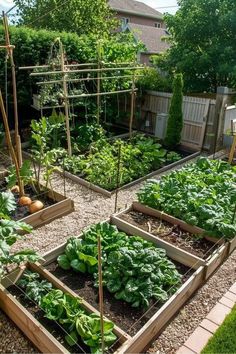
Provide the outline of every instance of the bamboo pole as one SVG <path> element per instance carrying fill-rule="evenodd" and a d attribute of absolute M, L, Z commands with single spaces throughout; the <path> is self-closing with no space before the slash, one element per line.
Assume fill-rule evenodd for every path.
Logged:
<path fill-rule="evenodd" d="M 114 76 L 100 77 L 100 80 L 121 79 L 133 78 L 133 75 L 125 75 L 123 76 Z M 71 79 L 67 79 L 66 82 L 73 82 L 90 81 L 94 81 L 99 79 L 96 77 L 86 77 L 88 78 Z M 38 85 L 42 85 L 55 84 L 63 82 L 63 80 L 54 80 L 50 81 L 46 81 L 35 83 Z M 136 78 L 139 77 L 143 77 L 143 75 L 137 75 Z"/>
<path fill-rule="evenodd" d="M 75 70 L 70 70 L 69 73 L 78 73 L 97 72 L 103 72 L 112 71 L 131 70 L 137 70 L 144 69 L 141 67 L 118 67 L 114 68 L 109 68 L 91 69 L 92 68 L 87 69 Z M 63 74 L 63 71 L 61 70 L 54 70 L 56 71 L 40 72 L 35 72 L 30 74 L 30 76 L 43 76 L 52 75 Z"/>
<path fill-rule="evenodd" d="M 5 127 L 6 139 L 9 150 L 11 156 L 15 166 L 17 179 L 19 188 L 19 191 L 20 197 L 24 195 L 24 188 L 20 175 L 20 171 L 18 162 L 17 157 L 14 150 L 11 138 L 10 131 L 8 123 L 8 121 L 4 105 L 1 89 L 0 92 L 0 107 L 2 115 L 4 126 Z"/>
<path fill-rule="evenodd" d="M 23 166 L 22 165 L 22 158 L 21 143 L 21 139 L 19 134 L 18 113 L 17 95 L 16 80 L 15 65 L 13 55 L 13 51 L 14 45 L 13 47 L 10 43 L 9 29 L 7 17 L 3 10 L 2 14 L 3 16 L 3 20 L 5 35 L 6 44 L 8 52 L 10 58 L 12 75 L 13 98 L 14 108 L 15 138 L 15 143 L 16 147 L 17 157 L 19 167 Z"/>
<path fill-rule="evenodd" d="M 100 72 L 101 66 L 101 53 L 102 47 L 100 42 L 98 42 L 97 52 L 98 56 L 98 67 L 97 67 L 99 71 L 97 71 L 97 94 L 99 94 L 95 97 L 97 97 L 97 123 L 99 124 L 100 119 L 101 105 L 101 94 L 100 96 L 101 88 L 101 70 Z"/>
<path fill-rule="evenodd" d="M 52 66 L 48 65 L 39 65 L 37 66 L 31 66 L 19 67 L 19 70 L 28 70 L 44 68 L 49 68 Z M 65 65 L 65 68 L 72 67 L 78 67 L 93 66 L 97 66 L 97 63 L 82 63 L 80 64 L 69 64 Z M 110 65 L 128 65 L 131 63 L 127 62 L 119 62 L 121 63 L 114 62 L 116 63 L 110 62 L 102 62 L 103 66 Z M 61 65 L 57 64 L 59 65 L 54 65 L 59 67 Z M 134 65 L 133 62 L 132 65 Z"/>
<path fill-rule="evenodd" d="M 137 89 L 135 89 L 135 76 L 133 76 L 132 84 L 131 97 L 131 110 L 130 114 L 129 129 L 129 135 L 131 139 L 132 137 L 132 133 L 133 121 L 134 115 L 135 103 L 136 93 Z"/>
<path fill-rule="evenodd" d="M 66 76 L 67 74 L 65 70 L 65 66 L 64 61 L 65 63 L 63 44 L 62 46 L 62 42 L 59 40 L 60 51 L 61 61 L 61 68 L 63 75 L 63 86 L 64 102 L 66 126 L 67 141 L 68 149 L 68 155 L 70 156 L 72 155 L 71 138 L 70 131 L 69 112 L 68 93 L 67 83 L 66 80 Z"/>
<path fill-rule="evenodd" d="M 106 352 L 105 351 L 104 334 L 104 310 L 103 301 L 104 303 L 103 296 L 103 286 L 102 267 L 102 260 L 101 241 L 101 237 L 99 233 L 98 236 L 98 240 L 97 238 L 98 246 L 98 266 L 99 284 L 99 309 L 100 313 L 101 331 L 102 353 Z"/>
<path fill-rule="evenodd" d="M 102 96 L 115 94 L 120 93 L 125 93 L 132 92 L 133 90 L 129 89 L 125 90 L 114 91 L 106 92 L 102 92 L 98 94 L 98 93 L 88 94 L 74 95 L 70 95 L 66 97 L 68 98 L 79 98 L 90 97 L 99 95 Z M 135 92 L 138 90 L 136 89 L 134 90 Z"/>
<path fill-rule="evenodd" d="M 118 200 L 118 195 L 120 184 L 120 178 L 121 162 L 121 145 L 119 142 L 118 151 L 118 158 L 117 173 L 116 186 L 115 203 L 114 211 L 116 214 L 117 210 Z"/>

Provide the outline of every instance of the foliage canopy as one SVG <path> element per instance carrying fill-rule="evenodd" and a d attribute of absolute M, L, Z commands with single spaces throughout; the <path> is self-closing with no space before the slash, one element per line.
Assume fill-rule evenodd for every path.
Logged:
<path fill-rule="evenodd" d="M 15 4 L 18 5 L 17 18 L 18 18 L 17 22 L 20 24 L 39 29 L 43 28 L 45 29 L 63 31 L 74 32 L 80 35 L 83 34 L 95 34 L 99 36 L 109 33 L 111 29 L 115 28 L 116 24 L 112 11 L 106 0 L 69 0 L 65 1 L 59 0 L 14 0 Z"/>
<path fill-rule="evenodd" d="M 182 72 L 184 75 L 185 86 L 186 90 L 200 92 L 205 90 L 215 92 L 217 86 L 235 86 L 236 76 L 236 44 L 235 40 L 236 32 L 236 2 L 232 0 L 179 0 L 178 3 L 180 7 L 175 15 L 166 15 L 165 19 L 169 31 L 171 35 L 171 41 L 172 47 L 163 55 L 155 58 L 155 63 L 163 69 L 169 72 Z"/>

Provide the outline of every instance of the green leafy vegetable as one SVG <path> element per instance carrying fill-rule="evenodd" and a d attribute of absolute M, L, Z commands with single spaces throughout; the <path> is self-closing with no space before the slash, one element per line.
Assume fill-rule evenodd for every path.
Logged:
<path fill-rule="evenodd" d="M 217 160 L 212 160 L 202 157 L 195 163 L 192 163 L 181 169 L 164 176 L 159 181 L 153 180 L 148 181 L 138 193 L 138 199 L 140 203 L 147 205 L 153 208 L 158 209 L 183 220 L 190 224 L 198 226 L 206 230 L 207 234 L 217 237 L 224 236 L 229 239 L 235 237 L 236 231 L 236 222 L 234 216 L 236 197 L 236 168 L 223 161 Z"/>
<path fill-rule="evenodd" d="M 98 287 L 97 262 L 98 253 L 97 246 L 97 238 L 99 234 L 102 242 L 103 278 L 103 283 L 111 293 L 114 293 L 116 298 L 130 303 L 133 307 L 148 306 L 151 299 L 156 299 L 164 302 L 172 292 L 174 292 L 180 283 L 181 277 L 174 265 L 166 256 L 165 250 L 155 247 L 152 243 L 148 242 L 137 236 L 129 236 L 122 232 L 119 232 L 116 226 L 106 223 L 100 223 L 91 227 L 83 233 L 82 240 L 70 238 L 67 243 L 64 254 L 58 257 L 58 265 L 67 270 L 71 268 L 77 272 L 87 272 L 93 274 L 95 281 L 94 285 Z"/>

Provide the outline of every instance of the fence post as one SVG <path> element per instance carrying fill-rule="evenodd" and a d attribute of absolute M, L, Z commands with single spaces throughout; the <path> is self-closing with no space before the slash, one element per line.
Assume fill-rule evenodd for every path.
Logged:
<path fill-rule="evenodd" d="M 226 105 L 230 103 L 233 92 L 232 90 L 227 87 L 226 87 L 221 86 L 217 88 L 216 102 L 215 111 L 214 123 L 213 132 L 213 141 L 210 147 L 210 153 L 214 153 L 219 150 L 223 147 L 223 135 L 225 116 Z"/>

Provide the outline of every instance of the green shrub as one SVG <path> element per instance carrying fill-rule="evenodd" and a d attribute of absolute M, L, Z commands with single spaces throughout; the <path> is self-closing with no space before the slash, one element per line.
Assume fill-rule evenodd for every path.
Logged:
<path fill-rule="evenodd" d="M 148 67 L 145 70 L 140 73 L 141 75 L 142 73 L 143 77 L 139 78 L 137 82 L 137 86 L 141 88 L 142 90 L 147 91 L 145 90 L 160 91 L 166 91 L 168 92 L 172 90 L 171 80 L 162 76 L 161 75 L 157 70 L 156 68 Z"/>
<path fill-rule="evenodd" d="M 20 108 L 30 106 L 32 98 L 32 92 L 35 92 L 38 88 L 35 83 L 38 79 L 30 78 L 28 70 L 18 70 L 19 67 L 45 64 L 48 60 L 51 47 L 56 38 L 60 37 L 65 49 L 66 55 L 69 62 L 75 61 L 80 63 L 89 62 L 94 62 L 97 58 L 97 40 L 95 35 L 85 35 L 79 36 L 75 33 L 71 33 L 42 30 L 36 30 L 25 27 L 19 27 L 11 26 L 10 31 L 11 43 L 15 45 L 14 56 L 17 74 L 17 82 L 18 100 Z M 137 52 L 141 47 L 141 43 L 135 43 L 131 34 L 119 33 L 102 39 L 103 51 L 103 60 L 107 62 L 123 62 L 132 61 Z M 3 90 L 5 86 L 5 76 L 4 72 L 5 62 L 5 50 L 0 51 L 0 86 Z M 4 43 L 4 31 L 2 26 L 0 26 L 0 43 Z M 8 85 L 9 93 L 13 92 L 12 91 L 10 70 L 9 66 Z M 8 99 L 12 102 L 12 96 Z"/>
<path fill-rule="evenodd" d="M 176 147 L 180 142 L 181 138 L 181 134 L 183 126 L 183 114 L 182 110 L 183 94 L 182 92 L 183 88 L 183 79 L 182 74 L 178 74 L 174 77 L 173 86 L 173 93 L 170 106 L 169 115 L 167 126 L 167 131 L 165 141 L 165 145 L 172 149 Z"/>

